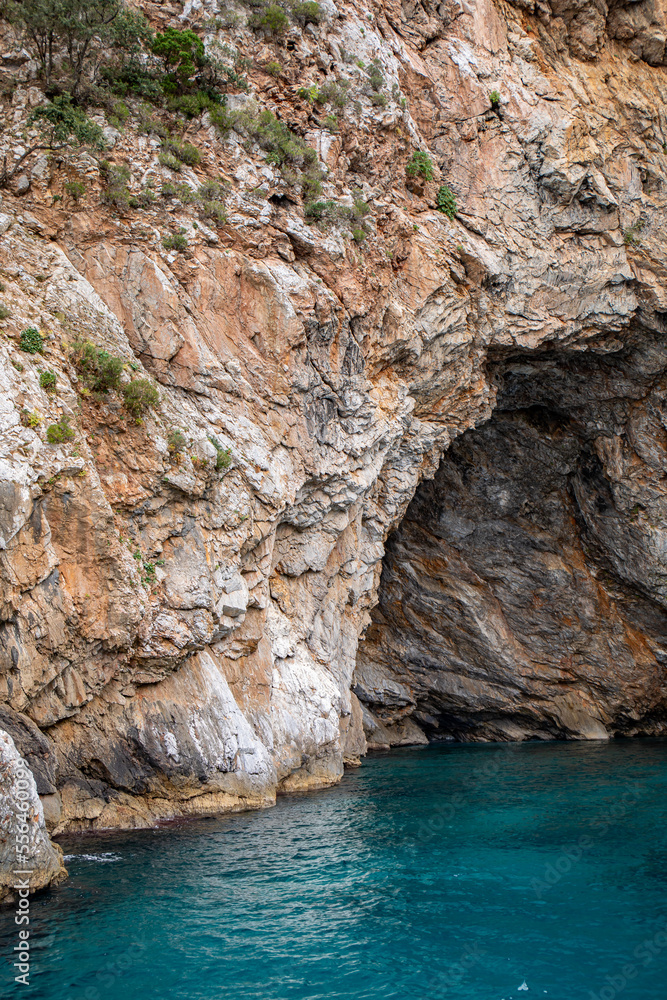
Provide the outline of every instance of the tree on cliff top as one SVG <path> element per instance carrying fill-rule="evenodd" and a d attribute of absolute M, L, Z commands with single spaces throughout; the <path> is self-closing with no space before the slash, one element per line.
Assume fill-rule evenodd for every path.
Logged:
<path fill-rule="evenodd" d="M 64 52 L 67 58 L 68 70 L 72 80 L 71 90 L 73 98 L 77 100 L 84 72 L 99 59 L 102 49 L 106 47 L 129 49 L 151 34 L 144 16 L 128 9 L 124 0 L 0 0 L 0 15 L 23 32 L 28 42 L 32 44 L 47 90 L 51 87 L 57 57 Z"/>

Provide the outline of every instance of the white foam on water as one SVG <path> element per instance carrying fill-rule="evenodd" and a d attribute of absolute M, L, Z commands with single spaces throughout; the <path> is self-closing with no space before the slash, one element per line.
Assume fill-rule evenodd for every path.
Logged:
<path fill-rule="evenodd" d="M 112 862 L 121 860 L 121 856 L 112 852 L 108 852 L 100 854 L 72 854 L 64 856 L 64 861 L 83 860 L 101 862 Z"/>

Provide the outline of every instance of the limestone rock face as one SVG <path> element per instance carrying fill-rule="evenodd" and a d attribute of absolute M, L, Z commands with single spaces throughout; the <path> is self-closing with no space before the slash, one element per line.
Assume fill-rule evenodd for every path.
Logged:
<path fill-rule="evenodd" d="M 355 691 L 384 725 L 412 719 L 433 734 L 465 739 L 584 738 L 663 733 L 667 714 L 667 604 L 664 577 L 667 500 L 664 483 L 665 429 L 660 418 L 667 373 L 667 352 L 660 337 L 606 357 L 547 352 L 537 358 L 520 354 L 497 365 L 498 406 L 489 422 L 457 439 L 444 458 L 434 480 L 420 486 L 401 526 L 388 543 L 378 607 L 359 651 Z"/>
<path fill-rule="evenodd" d="M 0 902 L 11 902 L 17 900 L 21 889 L 33 892 L 65 877 L 66 873 L 63 863 L 63 853 L 59 846 L 51 843 L 45 826 L 44 815 L 34 778 L 19 754 L 10 735 L 0 729 Z"/>
<path fill-rule="evenodd" d="M 630 4 L 447 2 L 328 3 L 322 24 L 291 29 L 282 46 L 252 33 L 245 7 L 226 29 L 209 1 L 185 8 L 145 5 L 156 26 L 197 27 L 209 47 L 232 44 L 248 63 L 248 93 L 229 85 L 230 127 L 220 132 L 208 113 L 187 121 L 128 97 L 129 119 L 120 131 L 103 108 L 90 110 L 105 131 L 111 163 L 127 168 L 127 198 L 113 200 L 96 158 L 81 150 L 21 162 L 30 187 L 9 182 L 0 204 L 0 300 L 7 310 L 0 339 L 0 719 L 32 769 L 51 832 L 145 825 L 170 817 L 271 804 L 277 792 L 328 786 L 373 743 L 411 742 L 429 733 L 502 738 L 662 731 L 665 568 L 663 347 L 667 309 L 664 11 L 658 0 Z M 33 60 L 11 57 L 3 67 L 1 156 L 23 155 L 31 110 L 44 100 Z M 319 189 L 299 173 L 306 162 L 277 165 L 263 136 L 246 124 L 267 108 L 317 155 Z M 72 345 L 87 340 L 123 361 L 120 391 L 90 391 Z M 200 164 L 171 171 L 160 156 L 162 133 L 174 128 L 200 151 Z M 135 418 L 121 391 L 138 378 L 158 389 L 159 400 Z M 205 183 L 224 189 L 226 220 L 211 218 Z M 21 350 L 21 331 L 33 327 L 44 337 L 40 354 Z M 416 151 L 429 154 L 431 169 L 416 177 L 406 169 Z M 446 186 L 456 201 L 453 217 L 437 209 Z M 3 52 L 22 53 L 23 39 L 7 35 Z"/>

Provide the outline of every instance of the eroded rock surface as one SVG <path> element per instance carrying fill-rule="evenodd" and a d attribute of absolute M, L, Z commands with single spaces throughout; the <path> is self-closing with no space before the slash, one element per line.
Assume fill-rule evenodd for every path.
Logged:
<path fill-rule="evenodd" d="M 0 216 L 2 301 L 9 310 L 0 344 L 2 622 L 0 695 L 11 731 L 34 771 L 51 831 L 142 825 L 169 817 L 269 804 L 277 791 L 324 787 L 365 751 L 364 722 L 373 742 L 412 741 L 449 720 L 457 735 L 591 735 L 660 730 L 663 588 L 662 339 L 665 335 L 667 79 L 659 43 L 665 13 L 657 0 L 631 4 L 386 3 L 363 6 L 326 1 L 324 20 L 272 43 L 248 29 L 246 7 L 227 28 L 209 20 L 215 5 L 143 5 L 157 26 L 194 24 L 208 43 L 233 44 L 250 63 L 247 93 L 229 93 L 229 109 L 268 108 L 318 154 L 324 199 L 339 207 L 318 225 L 306 212 L 307 190 L 239 126 L 221 134 L 207 114 L 179 123 L 179 139 L 198 146 L 202 163 L 173 172 L 160 161 L 161 139 L 138 100 L 122 130 L 94 110 L 111 146 L 105 156 L 129 169 L 127 205 L 104 202 L 104 172 L 88 152 L 25 161 L 26 184 L 5 187 Z M 160 402 L 134 421 L 117 391 L 97 397 L 83 386 L 69 345 L 83 338 L 125 360 L 123 381 L 144 376 L 159 388 Z M 21 149 L 29 114 L 45 98 L 18 38 L 6 37 L 3 149 Z M 389 552 L 382 598 L 355 671 L 358 642 L 375 607 L 386 538 L 399 524 L 420 483 L 434 475 L 453 440 L 436 481 L 423 487 Z M 194 194 L 223 178 L 227 221 L 201 217 Z M 344 105 L 318 104 L 307 89 L 344 81 Z M 554 468 L 539 475 L 533 514 L 521 506 L 541 451 Z M 432 157 L 433 177 L 409 178 L 405 166 L 418 149 Z M 45 336 L 43 355 L 19 350 L 20 332 L 33 325 Z M 46 430 L 66 417 L 73 439 L 49 444 Z M 436 209 L 443 184 L 456 196 L 454 219 Z M 432 625 L 447 593 L 450 633 Z M 165 249 L 164 236 L 183 235 L 185 252 Z M 456 548 L 447 510 L 469 547 Z M 45 369 L 56 374 L 56 392 L 39 383 Z M 496 480 L 506 483 L 507 506 L 493 493 Z M 365 232 L 352 232 L 353 212 L 363 214 Z M 72 179 L 85 185 L 80 198 L 67 194 Z M 548 395 L 552 382 L 568 396 L 566 403 Z M 526 610 L 537 594 L 545 619 Z M 450 596 L 466 580 L 466 601 Z M 263 69 L 278 58 L 278 78 Z M 426 559 L 415 577 L 410 559 Z M 494 578 L 497 556 L 505 583 Z"/>
<path fill-rule="evenodd" d="M 61 847 L 51 842 L 46 829 L 43 808 L 31 770 L 20 756 L 10 735 L 0 729 L 0 902 L 6 903 L 17 900 L 20 892 L 35 891 L 66 877 Z"/>
<path fill-rule="evenodd" d="M 663 338 L 644 335 L 633 348 L 602 356 L 552 353 L 514 356 L 496 365 L 501 388 L 493 418 L 480 429 L 464 433 L 448 450 L 433 481 L 420 486 L 401 526 L 388 543 L 378 608 L 359 652 L 356 691 L 389 731 L 373 737 L 375 742 L 391 742 L 395 725 L 411 718 L 432 734 L 467 739 L 584 738 L 663 733 L 667 716 L 667 601 L 664 567 L 667 520 L 665 400 L 667 356 Z"/>

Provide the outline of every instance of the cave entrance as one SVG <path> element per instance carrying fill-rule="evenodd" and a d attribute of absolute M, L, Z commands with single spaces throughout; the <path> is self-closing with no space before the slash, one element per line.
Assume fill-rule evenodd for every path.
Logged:
<path fill-rule="evenodd" d="M 388 538 L 377 607 L 358 652 L 354 689 L 363 704 L 367 738 L 371 747 L 436 739 L 493 740 L 573 738 L 598 739 L 618 735 L 655 735 L 667 732 L 667 345 L 659 337 L 645 335 L 615 354 L 564 351 L 497 355 L 489 360 L 489 372 L 498 389 L 497 406 L 487 423 L 458 437 L 444 456 L 434 479 L 421 484 L 397 530 Z"/>

